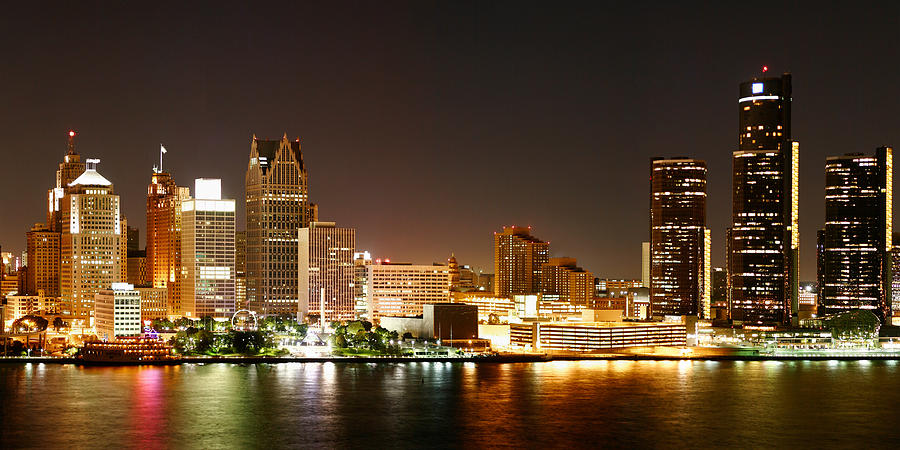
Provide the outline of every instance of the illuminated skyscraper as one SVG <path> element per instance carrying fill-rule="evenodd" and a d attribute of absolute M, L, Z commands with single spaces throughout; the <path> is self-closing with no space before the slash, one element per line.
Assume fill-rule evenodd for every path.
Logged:
<path fill-rule="evenodd" d="M 706 191 L 707 167 L 704 161 L 686 158 L 658 159 L 651 160 L 650 182 L 651 186 L 650 231 L 650 290 L 651 314 L 656 315 L 691 315 L 709 318 L 711 301 L 710 295 L 708 233 L 706 226 Z"/>
<path fill-rule="evenodd" d="M 246 300 L 246 232 L 242 231 L 235 231 L 235 269 L 236 273 L 235 284 L 235 303 L 236 301 L 235 310 L 247 309 Z"/>
<path fill-rule="evenodd" d="M 221 179 L 196 179 L 194 198 L 182 201 L 182 215 L 181 256 L 182 263 L 181 302 L 184 316 L 200 318 L 207 316 L 220 319 L 230 319 L 235 312 L 235 199 L 221 199 Z"/>
<path fill-rule="evenodd" d="M 891 264 L 891 279 L 892 281 L 891 298 L 892 321 L 895 326 L 900 322 L 900 233 L 895 233 L 892 239 Z M 821 288 L 819 288 L 819 292 L 821 292 Z"/>
<path fill-rule="evenodd" d="M 43 291 L 43 295 L 47 297 L 58 297 L 60 293 L 60 282 L 59 278 L 60 268 L 60 233 L 51 231 L 44 224 L 38 223 L 26 234 L 27 240 L 27 252 L 29 256 L 29 262 L 27 266 L 27 288 L 24 294 L 37 295 L 39 291 Z"/>
<path fill-rule="evenodd" d="M 75 131 L 68 131 L 68 137 L 67 152 L 63 161 L 56 172 L 56 186 L 48 191 L 48 210 L 47 223 L 49 230 L 57 232 L 61 232 L 60 202 L 65 194 L 69 184 L 85 171 L 85 163 L 81 162 L 80 155 L 76 152 L 74 140 L 76 135 Z"/>
<path fill-rule="evenodd" d="M 168 289 L 167 297 L 169 316 L 179 317 L 183 314 L 181 302 L 181 290 L 178 284 L 181 278 L 181 257 L 182 201 L 189 199 L 189 187 L 178 187 L 169 173 L 154 168 L 148 188 L 147 203 L 146 267 L 148 280 L 154 287 Z"/>
<path fill-rule="evenodd" d="M 781 77 L 756 78 L 740 84 L 739 111 L 739 150 L 733 153 L 733 196 L 732 225 L 727 232 L 729 303 L 731 318 L 748 323 L 760 324 L 789 323 L 798 305 L 798 251 L 799 247 L 798 206 L 799 144 L 791 139 L 791 74 L 785 74 Z"/>
<path fill-rule="evenodd" d="M 298 313 L 299 298 L 298 289 L 298 230 L 308 226 L 314 215 L 308 199 L 307 174 L 303 161 L 299 139 L 290 142 L 285 134 L 281 140 L 261 140 L 253 136 L 246 178 L 247 288 L 247 301 L 250 309 L 264 316 L 285 314 L 294 315 Z"/>
<path fill-rule="evenodd" d="M 350 321 L 356 319 L 356 303 L 354 287 L 355 268 L 354 264 L 355 242 L 355 229 L 336 227 L 334 222 L 313 222 L 308 227 L 299 229 L 299 287 L 300 299 L 298 320 L 303 322 L 310 313 L 320 316 L 324 313 L 324 321 L 329 323 L 335 321 Z M 322 303 L 324 297 L 324 308 Z"/>
<path fill-rule="evenodd" d="M 501 233 L 494 232 L 494 293 L 499 296 L 509 296 L 517 294 L 532 294 L 540 292 L 541 270 L 543 264 L 549 262 L 549 243 L 540 240 L 530 235 L 531 227 L 504 227 Z"/>
<path fill-rule="evenodd" d="M 848 310 L 867 309 L 878 315 L 882 322 L 890 319 L 891 311 L 892 196 L 892 149 L 888 147 L 877 148 L 874 156 L 851 154 L 827 158 L 825 170 L 825 226 L 823 236 L 824 288 L 820 289 L 820 303 L 827 314 L 843 312 Z"/>
<path fill-rule="evenodd" d="M 87 159 L 87 168 L 80 176 L 70 183 L 60 206 L 62 228 L 60 281 L 63 309 L 70 307 L 75 317 L 87 321 L 92 317 L 94 310 L 94 297 L 101 289 L 109 289 L 113 283 L 124 282 L 126 245 L 125 224 L 120 214 L 120 197 L 114 194 L 112 183 L 96 171 L 97 160 Z"/>

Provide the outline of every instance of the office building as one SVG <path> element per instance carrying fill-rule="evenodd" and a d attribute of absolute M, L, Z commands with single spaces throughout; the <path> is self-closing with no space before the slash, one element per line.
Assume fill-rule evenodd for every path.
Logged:
<path fill-rule="evenodd" d="M 494 232 L 494 291 L 496 295 L 507 296 L 518 294 L 531 294 L 540 292 L 541 269 L 543 264 L 549 261 L 549 243 L 539 240 L 531 235 L 531 227 L 519 227 L 513 226 L 504 228 L 501 233 Z"/>
<path fill-rule="evenodd" d="M 730 316 L 734 320 L 749 324 L 785 324 L 791 322 L 792 312 L 796 312 L 798 299 L 798 280 L 797 276 L 799 244 L 798 209 L 799 144 L 791 139 L 791 75 L 785 73 L 782 77 L 756 78 L 740 84 L 739 109 L 739 149 L 733 153 L 733 182 L 732 225 L 727 232 L 727 261 Z"/>
<path fill-rule="evenodd" d="M 299 139 L 290 142 L 285 134 L 281 140 L 262 140 L 253 135 L 246 178 L 246 215 L 247 257 L 246 261 L 247 301 L 250 309 L 264 316 L 289 314 L 297 316 L 299 303 L 298 284 L 298 229 L 307 227 L 315 214 L 309 203 L 306 168 L 303 161 Z"/>
<path fill-rule="evenodd" d="M 544 294 L 557 294 L 564 300 L 581 305 L 588 305 L 594 296 L 594 279 L 593 274 L 577 266 L 577 262 L 575 258 L 560 257 L 562 258 L 549 258 L 548 262 L 543 264 L 541 270 L 541 279 L 540 292 Z"/>
<path fill-rule="evenodd" d="M 235 311 L 247 309 L 246 296 L 246 231 L 235 231 L 235 291 Z"/>
<path fill-rule="evenodd" d="M 594 305 L 579 304 L 573 303 L 556 294 L 521 294 L 512 296 L 512 300 L 515 307 L 515 314 L 517 318 L 525 320 L 528 319 L 547 319 L 565 321 L 569 320 L 574 317 L 581 317 L 582 313 L 585 309 L 590 309 Z"/>
<path fill-rule="evenodd" d="M 450 301 L 450 278 L 449 267 L 444 265 L 415 265 L 407 263 L 394 263 L 383 261 L 367 266 L 368 290 L 367 303 L 369 320 L 376 321 L 383 316 L 407 317 L 421 315 L 425 304 L 441 303 Z"/>
<path fill-rule="evenodd" d="M 892 323 L 896 325 L 900 324 L 900 234 L 894 234 L 892 240 L 891 263 L 891 278 L 892 282 L 891 289 L 891 297 Z"/>
<path fill-rule="evenodd" d="M 368 265 L 372 264 L 372 259 L 371 254 L 367 251 L 356 251 L 354 254 L 354 285 L 353 287 L 355 304 L 356 318 L 359 320 L 369 320 L 367 299 L 368 293 Z"/>
<path fill-rule="evenodd" d="M 142 250 L 130 250 L 127 252 L 126 273 L 126 282 L 135 285 L 144 285 L 150 283 L 147 267 L 146 251 Z"/>
<path fill-rule="evenodd" d="M 10 295 L 6 297 L 5 314 L 5 320 L 12 321 L 19 319 L 27 315 L 45 315 L 58 314 L 57 307 L 59 301 L 59 297 L 48 297 L 41 295 Z M 0 307 L 4 307 L 1 302 Z"/>
<path fill-rule="evenodd" d="M 820 303 L 827 315 L 851 310 L 864 309 L 874 312 L 883 322 L 890 320 L 892 297 L 891 257 L 892 245 L 892 148 L 882 147 L 877 149 L 874 155 L 853 154 L 827 157 L 825 171 L 825 226 L 823 236 L 823 272 L 824 285 L 820 290 Z"/>
<path fill-rule="evenodd" d="M 168 288 L 159 288 L 148 285 L 142 286 L 135 286 L 134 290 L 138 292 L 141 300 L 140 307 L 141 322 L 151 321 L 155 319 L 164 319 L 168 317 L 168 304 L 167 300 Z"/>
<path fill-rule="evenodd" d="M 62 232 L 61 217 L 61 207 L 60 202 L 65 195 L 69 184 L 85 171 L 86 165 L 81 159 L 75 148 L 75 139 L 76 133 L 70 130 L 68 133 L 67 151 L 63 161 L 59 164 L 55 179 L 55 187 L 48 190 L 48 206 L 47 225 L 50 231 L 58 232 Z"/>
<path fill-rule="evenodd" d="M 128 226 L 127 229 L 127 252 L 136 251 L 140 250 L 140 238 L 139 229 L 134 227 Z"/>
<path fill-rule="evenodd" d="M 816 285 L 814 282 L 801 282 L 798 295 L 799 299 L 798 301 L 800 309 L 798 313 L 808 312 L 813 313 L 817 312 L 818 300 L 818 295 Z M 809 314 L 805 315 L 809 317 Z"/>
<path fill-rule="evenodd" d="M 651 272 L 651 257 L 650 242 L 642 242 L 641 251 L 641 273 L 642 287 L 650 288 Z"/>
<path fill-rule="evenodd" d="M 87 159 L 87 168 L 82 174 L 70 183 L 60 205 L 62 230 L 61 243 L 60 292 L 64 309 L 69 308 L 75 318 L 88 325 L 94 311 L 94 296 L 102 289 L 108 289 L 113 283 L 124 282 L 126 241 L 125 230 L 126 224 L 120 213 L 120 198 L 114 193 L 113 184 L 95 170 L 99 160 Z"/>
<path fill-rule="evenodd" d="M 650 233 L 650 286 L 651 314 L 656 315 L 687 315 L 709 317 L 710 295 L 706 287 L 710 284 L 709 273 L 708 230 L 706 226 L 706 189 L 707 169 L 705 161 L 686 158 L 656 158 L 651 161 L 650 178 L 651 182 Z"/>
<path fill-rule="evenodd" d="M 326 322 L 356 320 L 356 302 L 354 289 L 355 267 L 354 263 L 355 243 L 355 229 L 338 227 L 334 222 L 312 222 L 309 226 L 299 230 L 298 260 L 299 264 L 299 288 L 300 298 L 298 321 L 303 321 L 310 315 L 315 315 Z"/>
<path fill-rule="evenodd" d="M 235 199 L 222 199 L 221 190 L 221 179 L 196 179 L 195 184 L 195 198 L 183 201 L 181 206 L 182 214 L 181 253 L 183 277 L 181 281 L 181 302 L 183 313 L 186 317 L 199 318 L 208 316 L 218 319 L 230 319 L 235 312 Z"/>
<path fill-rule="evenodd" d="M 623 298 L 626 296 L 629 289 L 641 287 L 644 285 L 643 280 L 627 279 L 615 279 L 595 278 L 595 296 L 611 298 Z"/>
<path fill-rule="evenodd" d="M 126 283 L 112 283 L 111 288 L 104 288 L 95 293 L 94 307 L 95 327 L 97 336 L 104 341 L 113 341 L 120 337 L 140 335 L 142 330 L 141 317 L 141 300 L 140 293 L 134 290 L 134 286 Z"/>
<path fill-rule="evenodd" d="M 40 292 L 49 297 L 58 297 L 60 285 L 59 275 L 60 267 L 60 233 L 52 231 L 45 224 L 37 223 L 26 233 L 27 251 L 30 260 L 27 266 L 27 288 L 24 292 L 30 295 L 36 295 Z"/>
<path fill-rule="evenodd" d="M 652 309 L 650 293 L 650 289 L 643 287 L 629 289 L 626 298 L 624 316 L 631 319 L 642 320 L 650 319 L 652 315 Z"/>
<path fill-rule="evenodd" d="M 181 301 L 181 289 L 179 284 L 182 278 L 181 238 L 182 228 L 182 203 L 190 197 L 188 187 L 178 187 L 170 174 L 155 167 L 148 188 L 147 201 L 146 268 L 148 280 L 154 287 L 167 288 L 168 315 L 174 318 L 181 317 L 183 313 Z"/>

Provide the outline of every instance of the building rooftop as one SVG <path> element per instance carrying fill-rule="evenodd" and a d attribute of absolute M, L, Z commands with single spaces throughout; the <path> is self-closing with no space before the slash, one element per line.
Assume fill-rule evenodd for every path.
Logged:
<path fill-rule="evenodd" d="M 87 169 L 67 186 L 71 186 L 69 187 L 78 185 L 87 186 L 112 186 L 111 182 L 101 175 L 94 169 Z"/>

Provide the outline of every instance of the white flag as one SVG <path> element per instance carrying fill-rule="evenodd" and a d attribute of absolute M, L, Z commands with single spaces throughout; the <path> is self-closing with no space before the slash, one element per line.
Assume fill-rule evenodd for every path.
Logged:
<path fill-rule="evenodd" d="M 161 143 L 160 148 L 160 152 L 164 154 L 168 152 L 167 151 L 163 145 Z"/>

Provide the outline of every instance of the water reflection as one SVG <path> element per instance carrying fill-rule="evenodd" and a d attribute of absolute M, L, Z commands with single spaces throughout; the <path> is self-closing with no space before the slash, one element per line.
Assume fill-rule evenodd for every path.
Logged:
<path fill-rule="evenodd" d="M 690 446 L 712 435 L 721 446 L 806 446 L 829 438 L 832 445 L 888 444 L 877 439 L 894 427 L 880 418 L 900 401 L 900 379 L 897 362 L 826 362 L 561 361 L 531 364 L 418 363 L 408 364 L 321 364 L 239 365 L 223 364 L 146 367 L 87 368 L 70 366 L 0 365 L 3 447 L 92 447 L 100 444 L 113 447 L 366 447 L 553 446 Z M 67 430 L 62 433 L 32 433 L 28 430 Z"/>

